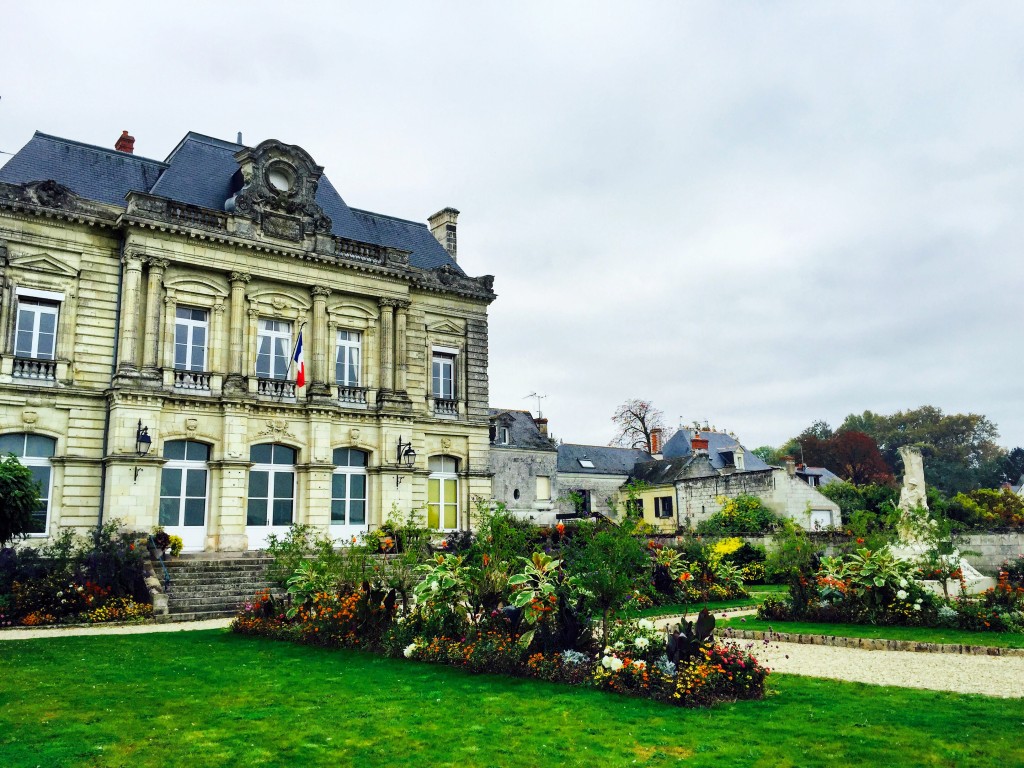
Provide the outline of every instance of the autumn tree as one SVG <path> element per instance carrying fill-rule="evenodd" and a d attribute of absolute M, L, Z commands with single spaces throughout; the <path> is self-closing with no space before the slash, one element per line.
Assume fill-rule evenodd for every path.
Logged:
<path fill-rule="evenodd" d="M 631 398 L 619 406 L 612 418 L 617 430 L 610 444 L 618 447 L 642 449 L 653 454 L 652 433 L 659 428 L 664 431 L 663 412 L 655 407 L 651 401 Z"/>
<path fill-rule="evenodd" d="M 857 485 L 872 484 L 886 485 L 894 482 L 894 477 L 874 440 L 867 434 L 857 431 L 837 432 L 828 442 L 830 458 L 833 464 L 829 468 L 845 479 Z"/>

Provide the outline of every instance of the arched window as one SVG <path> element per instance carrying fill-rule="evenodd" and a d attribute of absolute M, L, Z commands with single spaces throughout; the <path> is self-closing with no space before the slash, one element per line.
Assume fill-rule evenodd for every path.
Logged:
<path fill-rule="evenodd" d="M 355 448 L 338 448 L 333 451 L 333 460 L 336 467 L 333 473 L 332 484 L 331 525 L 339 527 L 331 532 L 336 536 L 348 536 L 366 530 L 367 484 L 366 470 L 368 462 L 368 454 Z"/>
<path fill-rule="evenodd" d="M 265 546 L 267 534 L 277 533 L 274 528 L 285 529 L 292 524 L 294 516 L 296 450 L 286 446 L 275 444 L 257 444 L 250 448 L 250 460 L 255 465 L 250 469 L 247 513 L 247 532 L 250 549 Z"/>
<path fill-rule="evenodd" d="M 167 461 L 161 472 L 159 523 L 170 534 L 180 536 L 186 550 L 201 550 L 205 548 L 206 521 L 208 486 L 208 472 L 207 463 L 210 457 L 210 447 L 203 443 L 185 440 L 169 440 L 164 443 L 163 454 Z"/>
<path fill-rule="evenodd" d="M 16 456 L 21 464 L 29 468 L 39 487 L 40 501 L 39 507 L 33 515 L 30 528 L 27 532 L 33 535 L 47 535 L 49 527 L 49 516 L 52 482 L 51 464 L 50 459 L 55 454 L 56 440 L 45 436 L 25 433 L 0 434 L 0 457 L 12 453 Z"/>
<path fill-rule="evenodd" d="M 441 455 L 428 458 L 429 473 L 428 484 L 427 528 L 440 530 L 455 530 L 458 526 L 459 498 L 458 459 L 454 457 Z"/>

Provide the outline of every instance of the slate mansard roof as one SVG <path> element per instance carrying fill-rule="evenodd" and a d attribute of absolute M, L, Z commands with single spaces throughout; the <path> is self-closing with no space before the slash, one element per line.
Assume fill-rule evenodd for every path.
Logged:
<path fill-rule="evenodd" d="M 741 446 L 737 439 L 726 433 L 701 429 L 699 433 L 701 438 L 708 440 L 708 457 L 712 467 L 716 470 L 721 470 L 730 465 L 722 454 L 733 452 Z M 693 454 L 691 444 L 694 434 L 693 430 L 681 429 L 668 440 L 663 447 L 663 456 L 667 459 L 682 458 Z M 773 468 L 745 447 L 743 448 L 744 458 L 744 471 L 749 472 L 773 469 Z"/>
<path fill-rule="evenodd" d="M 163 162 L 127 153 L 49 135 L 37 131 L 29 142 L 0 169 L 0 182 L 16 184 L 53 180 L 85 199 L 124 207 L 128 192 L 142 192 L 187 204 L 223 211 L 225 202 L 233 193 L 232 180 L 240 167 L 234 156 L 244 145 L 189 132 Z M 350 240 L 409 251 L 410 265 L 429 271 L 447 265 L 462 276 L 462 270 L 424 224 L 349 207 L 325 174 L 319 182 L 315 200 L 332 221 L 332 234 Z"/>
<path fill-rule="evenodd" d="M 489 412 L 490 419 L 499 426 L 503 426 L 509 428 L 509 444 L 492 442 L 491 449 L 507 449 L 534 450 L 554 452 L 556 448 L 552 441 L 542 435 L 531 413 L 527 411 L 498 409 L 491 408 Z"/>
<path fill-rule="evenodd" d="M 641 449 L 632 449 L 602 446 L 570 444 L 563 444 L 558 447 L 557 472 L 564 473 L 630 475 L 637 462 L 650 462 L 653 456 Z M 581 459 L 593 463 L 593 467 L 586 467 L 580 464 Z"/>

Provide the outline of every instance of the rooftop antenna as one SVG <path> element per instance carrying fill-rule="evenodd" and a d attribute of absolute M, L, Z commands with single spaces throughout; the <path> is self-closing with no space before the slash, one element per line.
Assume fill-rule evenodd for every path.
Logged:
<path fill-rule="evenodd" d="M 524 397 L 523 399 L 532 398 L 537 398 L 537 410 L 538 414 L 537 418 L 539 419 L 543 417 L 541 409 L 541 400 L 546 398 L 548 395 L 543 395 L 533 392 Z"/>

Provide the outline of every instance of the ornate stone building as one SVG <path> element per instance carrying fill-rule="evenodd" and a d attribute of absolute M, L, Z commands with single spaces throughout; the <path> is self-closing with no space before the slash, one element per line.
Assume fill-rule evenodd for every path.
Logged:
<path fill-rule="evenodd" d="M 490 498 L 488 453 L 487 309 L 494 297 L 491 277 L 468 277 L 456 262 L 456 210 L 443 209 L 426 225 L 350 208 L 306 151 L 271 139 L 252 148 L 190 132 L 163 162 L 138 157 L 126 132 L 111 151 L 38 133 L 0 171 L 0 451 L 16 453 L 38 475 L 46 500 L 36 522 L 39 536 L 69 525 L 82 530 L 114 517 L 141 531 L 161 524 L 195 550 L 253 550 L 293 522 L 309 523 L 341 540 L 381 524 L 392 512 L 413 513 L 437 529 L 467 528 L 472 497 Z"/>

